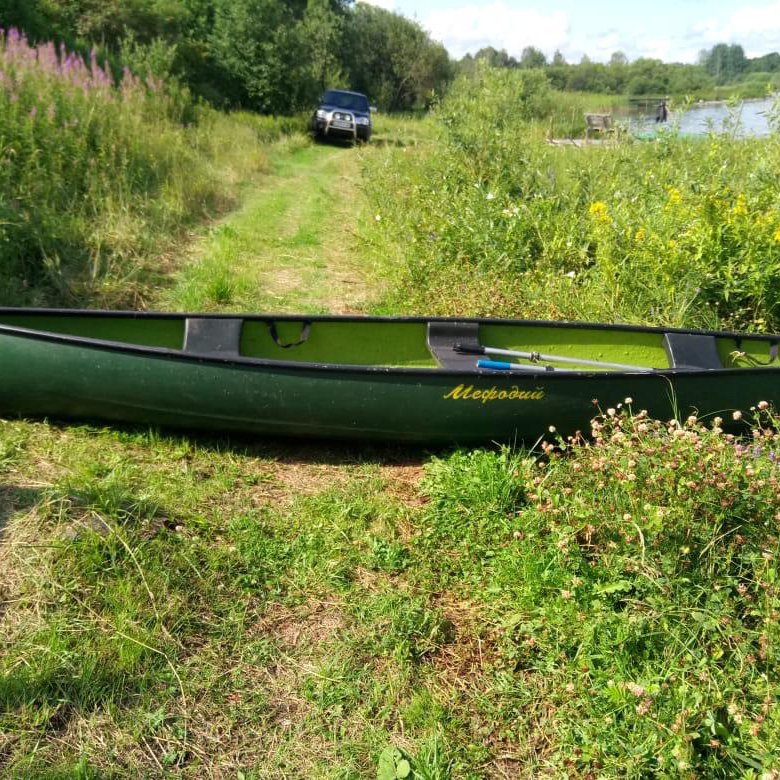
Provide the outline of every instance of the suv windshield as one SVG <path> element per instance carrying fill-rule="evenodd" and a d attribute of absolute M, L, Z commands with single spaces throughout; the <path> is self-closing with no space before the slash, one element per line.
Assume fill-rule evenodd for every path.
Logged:
<path fill-rule="evenodd" d="M 338 108 L 365 112 L 369 112 L 369 106 L 367 98 L 363 95 L 335 90 L 330 90 L 323 95 L 322 104 L 332 105 Z"/>

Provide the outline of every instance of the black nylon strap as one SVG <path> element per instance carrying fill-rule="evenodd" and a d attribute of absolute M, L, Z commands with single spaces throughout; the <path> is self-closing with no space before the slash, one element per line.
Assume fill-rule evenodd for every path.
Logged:
<path fill-rule="evenodd" d="M 301 331 L 299 340 L 295 342 L 283 343 L 279 340 L 279 336 L 275 321 L 268 321 L 269 334 L 276 345 L 283 349 L 289 349 L 300 345 L 306 342 L 309 338 L 312 322 L 310 321 L 305 321 Z"/>

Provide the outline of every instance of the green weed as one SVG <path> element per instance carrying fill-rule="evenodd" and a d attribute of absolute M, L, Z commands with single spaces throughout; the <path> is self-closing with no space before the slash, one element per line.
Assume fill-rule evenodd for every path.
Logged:
<path fill-rule="evenodd" d="M 464 599 L 480 592 L 487 623 L 495 626 L 494 692 L 477 696 L 477 705 L 508 728 L 507 739 L 533 745 L 550 739 L 549 749 L 522 752 L 527 767 L 601 776 L 751 776 L 752 770 L 776 771 L 774 702 L 780 690 L 776 664 L 778 592 L 778 437 L 764 416 L 748 444 L 691 419 L 684 427 L 612 411 L 594 422 L 593 442 L 548 447 L 548 459 L 512 464 L 506 454 L 485 454 L 499 483 L 514 479 L 529 487 L 527 504 L 507 504 L 489 527 L 490 501 L 469 499 L 477 493 L 463 492 L 463 454 L 434 464 L 427 489 L 432 499 L 423 550 L 437 550 L 436 580 L 460 584 Z M 470 510 L 468 529 L 457 521 L 465 506 Z"/>
<path fill-rule="evenodd" d="M 581 122 L 581 101 L 553 93 L 539 73 L 478 69 L 476 77 L 459 80 L 435 112 L 438 128 L 435 140 L 423 149 L 398 150 L 368 159 L 368 176 L 385 180 L 386 186 L 370 190 L 379 219 L 374 225 L 375 240 L 401 255 L 402 263 L 393 272 L 398 282 L 386 308 L 404 311 L 639 322 L 670 325 L 723 326 L 761 330 L 778 328 L 776 268 L 780 262 L 780 220 L 778 216 L 776 177 L 770 175 L 780 161 L 780 134 L 764 139 L 736 139 L 727 134 L 688 139 L 671 131 L 648 143 L 626 138 L 614 145 L 583 149 L 548 146 L 545 135 L 575 110 Z"/>
<path fill-rule="evenodd" d="M 159 258 L 185 229 L 220 213 L 235 197 L 237 184 L 268 166 L 263 147 L 304 126 L 301 118 L 276 120 L 240 114 L 230 118 L 194 105 L 186 93 L 151 79 L 147 85 L 127 72 L 119 85 L 94 61 L 88 64 L 75 55 L 48 44 L 33 48 L 13 30 L 0 43 L 0 262 L 5 270 L 0 285 L 0 300 L 6 303 L 137 306 L 145 301 L 149 286 L 162 280 L 159 266 L 150 258 Z"/>

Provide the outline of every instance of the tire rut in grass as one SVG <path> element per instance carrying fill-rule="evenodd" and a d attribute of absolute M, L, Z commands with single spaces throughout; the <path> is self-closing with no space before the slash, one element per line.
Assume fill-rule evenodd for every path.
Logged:
<path fill-rule="evenodd" d="M 340 312 L 364 311 L 372 297 L 370 277 L 358 233 L 364 205 L 360 182 L 360 161 L 355 150 L 317 146 L 304 148 L 280 160 L 274 175 L 246 199 L 244 206 L 214 228 L 192 248 L 189 260 L 182 269 L 174 286 L 161 303 L 166 308 L 219 311 Z"/>

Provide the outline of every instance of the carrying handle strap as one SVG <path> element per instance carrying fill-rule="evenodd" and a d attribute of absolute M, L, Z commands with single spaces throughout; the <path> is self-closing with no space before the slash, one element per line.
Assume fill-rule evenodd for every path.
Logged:
<path fill-rule="evenodd" d="M 283 349 L 287 349 L 299 346 L 307 341 L 310 334 L 312 323 L 311 321 L 305 321 L 301 330 L 299 340 L 295 342 L 283 343 L 280 341 L 278 332 L 275 321 L 269 321 L 268 324 L 269 333 L 272 339 L 277 346 Z"/>
<path fill-rule="evenodd" d="M 750 361 L 751 365 L 762 366 L 767 366 L 777 362 L 779 356 L 780 344 L 777 340 L 770 341 L 769 357 L 767 361 L 760 361 L 753 359 Z M 737 351 L 740 352 L 743 358 L 746 354 L 741 352 L 743 337 L 739 335 L 735 340 Z"/>

